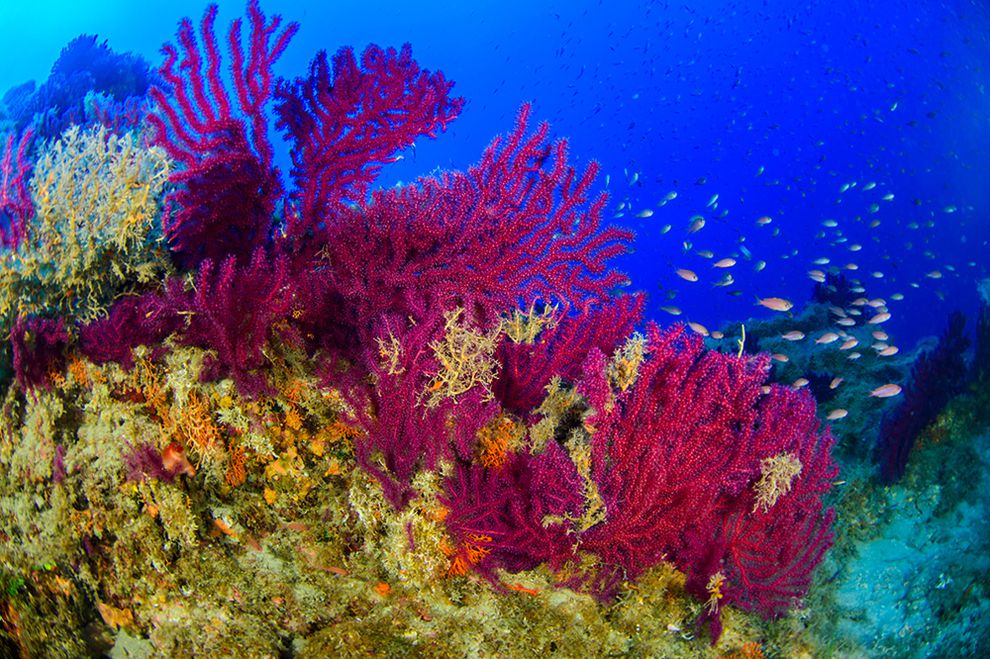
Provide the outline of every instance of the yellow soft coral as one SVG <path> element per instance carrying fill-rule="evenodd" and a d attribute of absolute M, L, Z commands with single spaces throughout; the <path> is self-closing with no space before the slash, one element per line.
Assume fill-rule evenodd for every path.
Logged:
<path fill-rule="evenodd" d="M 171 269 L 162 240 L 158 218 L 162 193 L 170 172 L 170 162 L 162 149 L 143 147 L 133 135 L 118 137 L 101 127 L 84 131 L 73 125 L 58 140 L 42 149 L 30 184 L 36 216 L 28 225 L 25 240 L 0 266 L 0 321 L 7 325 L 20 313 L 46 313 L 88 320 L 103 314 L 116 297 L 161 277 Z"/>
<path fill-rule="evenodd" d="M 778 455 L 763 459 L 760 466 L 761 472 L 761 477 L 755 484 L 756 501 L 754 505 L 754 512 L 760 507 L 765 512 L 776 503 L 779 497 L 787 493 L 790 489 L 794 479 L 799 475 L 803 466 L 796 455 L 788 453 Z"/>
<path fill-rule="evenodd" d="M 435 407 L 445 398 L 453 398 L 465 393 L 476 386 L 480 386 L 491 396 L 490 386 L 496 375 L 498 364 L 494 357 L 498 337 L 501 331 L 499 326 L 486 334 L 459 322 L 464 310 L 459 308 L 445 314 L 446 325 L 443 338 L 431 343 L 430 346 L 440 364 L 440 368 L 427 385 L 427 407 Z"/>

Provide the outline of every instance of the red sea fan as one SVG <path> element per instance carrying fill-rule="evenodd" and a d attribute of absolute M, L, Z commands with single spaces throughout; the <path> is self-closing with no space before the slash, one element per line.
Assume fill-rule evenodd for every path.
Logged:
<path fill-rule="evenodd" d="M 269 341 L 277 338 L 277 329 L 290 315 L 296 302 L 286 258 L 279 258 L 270 263 L 259 248 L 249 264 L 239 267 L 233 255 L 217 266 L 209 259 L 201 264 L 193 291 L 185 291 L 175 280 L 168 288 L 168 305 L 176 312 L 187 317 L 187 324 L 178 334 L 178 342 L 214 351 L 204 362 L 201 378 L 205 381 L 228 377 L 234 380 L 242 394 L 248 396 L 273 393 L 266 377 L 269 363 L 264 350 Z"/>
<path fill-rule="evenodd" d="M 607 598 L 621 579 L 631 579 L 666 559 L 688 575 L 688 590 L 707 600 L 706 614 L 716 638 L 720 632 L 719 607 L 729 602 L 773 617 L 804 595 L 814 569 L 831 542 L 832 511 L 823 513 L 821 500 L 836 472 L 830 457 L 831 437 L 819 434 L 811 396 L 777 386 L 764 389 L 768 373 L 768 357 L 740 357 L 705 350 L 700 337 L 688 334 L 681 325 L 663 332 L 652 322 L 646 329 L 648 354 L 632 387 L 623 393 L 610 385 L 605 355 L 594 349 L 587 355 L 577 387 L 591 409 L 581 423 L 589 444 L 567 459 L 560 446 L 552 442 L 542 454 L 515 456 L 513 460 L 532 473 L 523 478 L 511 471 L 485 470 L 478 466 L 464 467 L 448 484 L 450 512 L 447 524 L 453 536 L 470 545 L 477 569 L 485 574 L 494 566 L 518 571 L 545 562 L 556 568 L 585 552 L 597 558 L 597 569 L 573 582 Z M 801 467 L 784 480 L 775 480 L 772 500 L 760 498 L 768 462 L 780 461 Z M 584 529 L 557 524 L 563 519 L 575 520 L 597 508 L 602 517 Z M 585 463 L 592 488 L 583 485 L 574 468 Z M 559 530 L 567 536 L 566 544 L 554 535 Z M 562 491 L 577 496 L 561 500 Z"/>
<path fill-rule="evenodd" d="M 689 574 L 689 584 L 696 593 L 712 595 L 710 578 L 720 574 L 725 584 L 717 597 L 772 616 L 779 613 L 807 591 L 812 571 L 831 542 L 832 512 L 822 515 L 821 495 L 827 491 L 836 472 L 830 456 L 831 437 L 820 436 L 811 396 L 774 385 L 766 391 L 767 358 L 737 357 L 703 349 L 700 338 L 687 335 L 681 326 L 663 333 L 652 323 L 647 330 L 650 354 L 634 388 L 610 401 L 599 392 L 588 397 L 597 413 L 587 421 L 596 428 L 592 441 L 592 474 L 609 513 L 606 521 L 582 536 L 582 548 L 619 567 L 628 578 L 664 558 Z M 800 475 L 787 483 L 790 490 L 765 510 L 754 505 L 754 488 L 767 459 L 790 455 L 801 464 Z M 593 382 L 603 377 L 602 361 L 589 368 L 589 391 L 602 392 Z M 718 635 L 717 607 L 710 607 L 714 637 Z"/>
<path fill-rule="evenodd" d="M 496 355 L 501 367 L 493 387 L 496 397 L 505 408 L 517 414 L 527 414 L 540 404 L 546 394 L 545 387 L 555 375 L 572 382 L 580 375 L 582 363 L 593 348 L 610 355 L 630 335 L 641 316 L 646 297 L 642 293 L 607 299 L 601 306 L 590 309 L 585 313 L 562 316 L 553 327 L 543 329 L 533 344 L 515 343 L 506 337 L 500 342 Z"/>
<path fill-rule="evenodd" d="M 478 164 L 465 173 L 445 173 L 439 178 L 424 178 L 415 185 L 375 192 L 367 206 L 344 210 L 322 230 L 325 242 L 333 247 L 330 274 L 335 289 L 345 298 L 352 312 L 351 320 L 360 336 L 367 336 L 369 320 L 390 312 L 404 317 L 423 307 L 465 307 L 469 316 L 486 325 L 496 321 L 503 313 L 536 300 L 560 304 L 563 313 L 604 301 L 612 290 L 628 280 L 607 265 L 611 258 L 626 251 L 632 233 L 615 227 L 601 227 L 605 194 L 587 203 L 597 166 L 593 164 L 580 174 L 566 162 L 567 141 L 547 142 L 548 125 L 544 124 L 527 136 L 530 106 L 524 105 L 511 135 L 493 140 Z"/>
<path fill-rule="evenodd" d="M 360 67 L 351 48 L 341 48 L 333 58 L 332 75 L 325 51 L 321 51 L 311 63 L 308 77 L 280 83 L 276 91 L 277 126 L 292 140 L 292 175 L 297 186 L 293 195 L 298 216 L 287 226 L 290 236 L 298 237 L 328 220 L 342 203 L 360 204 L 366 201 L 367 191 L 383 164 L 394 161 L 397 152 L 410 146 L 420 134 L 433 137 L 458 115 L 465 99 L 449 96 L 453 83 L 446 80 L 442 73 L 421 70 L 411 55 L 411 47 L 406 43 L 400 51 L 371 45 L 362 53 Z"/>
<path fill-rule="evenodd" d="M 228 34 L 237 111 L 221 76 L 221 59 L 214 29 L 217 5 L 208 6 L 201 25 L 202 53 L 189 18 L 181 21 L 178 34 L 179 49 L 168 43 L 161 49 L 167 58 L 159 72 L 166 86 L 150 88 L 149 94 L 156 108 L 148 119 L 156 134 L 155 140 L 183 167 L 169 179 L 177 186 L 168 198 L 174 214 L 165 216 L 164 230 L 181 264 L 191 268 L 207 257 L 217 261 L 234 254 L 242 264 L 269 238 L 276 204 L 282 198 L 282 187 L 267 134 L 266 105 L 272 94 L 272 68 L 299 26 L 292 22 L 280 30 L 281 18 L 276 15 L 268 22 L 254 0 L 248 4 L 251 42 L 246 56 L 241 41 L 241 19 L 234 20 Z"/>
<path fill-rule="evenodd" d="M 950 315 L 948 325 L 934 348 L 923 353 L 918 357 L 912 369 L 911 378 L 897 404 L 885 413 L 881 422 L 874 454 L 880 480 L 884 484 L 894 484 L 905 474 L 910 453 L 918 436 L 941 412 L 953 397 L 964 391 L 968 383 L 969 373 L 964 355 L 970 342 L 965 333 L 966 320 L 963 314 L 957 311 Z"/>
<path fill-rule="evenodd" d="M 476 465 L 461 464 L 447 483 L 442 502 L 450 511 L 446 520 L 448 530 L 461 547 L 473 547 L 473 555 L 465 558 L 467 565 L 497 583 L 494 569 L 500 568 L 515 572 L 546 563 L 555 570 L 575 556 L 575 537 L 567 520 L 580 517 L 582 504 L 582 482 L 573 463 L 560 445 L 551 442 L 540 454 L 512 454 L 501 467 L 489 469 Z"/>
<path fill-rule="evenodd" d="M 65 354 L 70 338 L 63 319 L 49 319 L 22 315 L 17 318 L 12 328 L 10 337 L 13 355 L 13 367 L 15 379 L 21 389 L 26 391 L 41 387 L 47 389 L 50 385 L 50 374 L 63 371 L 65 363 Z"/>
<path fill-rule="evenodd" d="M 15 133 L 7 135 L 0 162 L 0 246 L 7 248 L 16 248 L 24 237 L 26 232 L 26 225 L 34 212 L 28 185 L 32 164 L 26 160 L 28 146 L 34 132 L 29 129 L 22 134 L 15 151 Z"/>
<path fill-rule="evenodd" d="M 114 304 L 107 316 L 79 327 L 79 350 L 93 363 L 102 364 L 112 361 L 121 364 L 127 371 L 134 366 L 132 349 L 138 345 L 155 346 L 156 351 L 165 349 L 159 344 L 167 337 L 181 328 L 183 324 L 182 317 L 169 307 L 164 296 L 157 293 L 146 293 L 142 295 L 122 298 Z M 180 290 L 182 285 L 176 280 L 172 285 Z"/>
<path fill-rule="evenodd" d="M 363 379 L 345 388 L 344 394 L 353 410 L 352 422 L 363 431 L 354 442 L 357 463 L 381 483 L 386 496 L 395 507 L 401 509 L 413 495 L 411 481 L 416 472 L 435 469 L 440 459 L 470 459 L 476 442 L 477 431 L 497 414 L 497 404 L 484 399 L 482 388 L 477 387 L 456 398 L 445 398 L 435 405 L 426 405 L 427 386 L 440 367 L 429 346 L 442 335 L 444 321 L 440 315 L 425 315 L 421 322 L 409 323 L 407 319 L 384 319 L 377 324 L 378 348 L 371 348 L 364 354 L 362 373 L 371 371 L 372 384 Z"/>

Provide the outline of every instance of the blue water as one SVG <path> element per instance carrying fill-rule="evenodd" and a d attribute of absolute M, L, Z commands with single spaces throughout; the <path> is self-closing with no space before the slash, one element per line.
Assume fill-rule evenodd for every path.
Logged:
<path fill-rule="evenodd" d="M 853 7 L 833 2 L 720 3 L 510 2 L 375 3 L 373 12 L 360 3 L 346 9 L 337 3 L 267 2 L 263 7 L 303 26 L 276 70 L 286 75 L 300 75 L 315 49 L 412 42 L 414 55 L 425 68 L 443 70 L 468 102 L 462 116 L 436 142 L 421 141 L 405 160 L 385 170 L 382 184 L 408 181 L 437 167 L 469 167 L 495 133 L 508 130 L 521 102 L 535 101 L 534 117 L 550 120 L 556 135 L 569 137 L 575 162 L 597 159 L 608 178 L 610 219 L 622 201 L 630 204 L 616 221 L 638 231 L 636 251 L 621 262 L 636 288 L 650 293 L 650 315 L 668 318 L 658 307 L 678 306 L 688 318 L 715 328 L 723 322 L 767 313 L 754 305 L 754 295 L 805 300 L 812 285 L 807 273 L 821 257 L 863 283 L 868 298 L 888 298 L 893 315 L 887 330 L 903 345 L 940 330 L 949 311 L 960 308 L 973 318 L 977 299 L 974 282 L 987 275 L 990 195 L 984 172 L 990 151 L 990 44 L 987 7 L 977 3 L 872 2 Z M 4 3 L 0 8 L 0 38 L 9 55 L 0 71 L 0 90 L 32 78 L 42 82 L 63 44 L 80 33 L 97 34 L 116 50 L 136 52 L 158 63 L 158 45 L 171 38 L 181 16 L 200 17 L 205 2 L 177 2 Z M 732 286 L 712 287 L 722 275 L 698 251 L 737 258 Z M 217 23 L 222 26 L 243 10 L 239 3 L 225 3 Z M 690 236 L 685 229 L 696 212 L 706 218 L 706 228 Z M 701 281 L 688 284 L 673 273 L 678 267 L 697 271 Z M 678 196 L 661 208 L 657 205 L 672 191 Z M 655 211 L 651 218 L 634 217 L 646 208 Z M 763 227 L 754 221 L 763 215 L 774 220 Z M 893 292 L 905 295 L 902 302 L 890 302 Z M 705 205 L 717 193 L 715 208 Z"/>
<path fill-rule="evenodd" d="M 411 180 L 438 167 L 465 168 L 475 161 L 493 134 L 509 130 L 521 102 L 535 101 L 534 117 L 550 120 L 556 135 L 570 138 L 575 163 L 598 160 L 611 198 L 608 219 L 626 202 L 619 222 L 637 230 L 636 252 L 620 262 L 636 288 L 650 293 L 649 315 L 671 319 L 658 308 L 669 304 L 713 329 L 725 321 L 769 313 L 754 305 L 756 295 L 806 300 L 812 285 L 806 271 L 855 264 L 859 269 L 845 273 L 862 281 L 866 297 L 888 299 L 893 316 L 886 328 L 901 345 L 940 331 L 950 310 L 961 309 L 972 319 L 976 308 L 975 281 L 987 276 L 990 188 L 984 181 L 990 147 L 990 12 L 983 3 L 851 2 L 698 3 L 536 2 L 530 1 L 344 4 L 270 0 L 262 8 L 303 25 L 276 71 L 300 76 L 315 49 L 410 42 L 422 67 L 443 70 L 468 102 L 461 117 L 437 141 L 421 141 L 405 160 L 384 170 L 383 185 Z M 117 51 L 135 51 L 157 64 L 159 44 L 172 38 L 180 16 L 201 17 L 205 3 L 180 0 L 167 3 L 98 2 L 0 3 L 0 40 L 7 52 L 0 73 L 0 90 L 32 78 L 42 82 L 62 46 L 79 33 L 97 34 Z M 736 257 L 732 286 L 712 287 L 725 272 L 710 267 L 714 259 Z M 223 26 L 244 10 L 240 3 L 224 3 L 217 24 Z M 673 273 L 678 267 L 697 271 L 701 281 L 688 284 Z M 695 213 L 706 217 L 706 227 L 693 235 L 685 231 Z M 655 211 L 651 218 L 634 217 L 646 208 Z M 774 220 L 763 227 L 754 221 L 763 215 Z M 677 199 L 658 206 L 671 191 Z M 811 262 L 829 257 L 824 268 Z M 713 260 L 697 255 L 710 249 Z"/>

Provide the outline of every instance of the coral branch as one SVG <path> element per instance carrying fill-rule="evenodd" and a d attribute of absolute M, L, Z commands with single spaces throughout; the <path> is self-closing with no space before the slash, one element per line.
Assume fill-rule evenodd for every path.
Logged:
<path fill-rule="evenodd" d="M 311 64 L 308 77 L 280 83 L 276 91 L 277 126 L 292 140 L 292 172 L 297 188 L 294 194 L 299 220 L 289 231 L 297 235 L 325 221 L 343 203 L 365 203 L 368 189 L 383 164 L 394 161 L 397 152 L 411 145 L 420 134 L 433 137 L 458 115 L 465 99 L 449 96 L 453 83 L 446 80 L 442 73 L 422 70 L 412 58 L 409 43 L 399 51 L 371 45 L 362 54 L 360 67 L 351 48 L 341 48 L 333 58 L 332 75 L 325 51 L 319 52 Z"/>
<path fill-rule="evenodd" d="M 12 132 L 6 137 L 0 169 L 0 245 L 5 248 L 16 248 L 25 236 L 27 221 L 35 214 L 27 184 L 32 165 L 26 159 L 27 152 L 33 133 L 32 129 L 27 129 L 21 136 L 15 152 L 14 146 L 15 136 Z"/>
<path fill-rule="evenodd" d="M 884 415 L 875 452 L 875 458 L 879 468 L 879 477 L 883 483 L 890 484 L 899 480 L 904 474 L 910 452 L 918 435 L 941 411 L 952 398 L 962 392 L 967 382 L 968 370 L 963 356 L 969 345 L 969 340 L 964 334 L 965 318 L 959 311 L 950 316 L 948 325 L 935 348 L 922 354 L 913 366 L 910 384 L 904 387 L 903 396 L 894 409 Z"/>
<path fill-rule="evenodd" d="M 159 71 L 167 87 L 153 87 L 149 93 L 157 111 L 148 116 L 158 144 L 185 167 L 169 179 L 179 187 L 169 196 L 175 207 L 174 215 L 165 218 L 164 230 L 181 262 L 190 267 L 209 257 L 218 261 L 233 253 L 243 263 L 269 238 L 276 204 L 283 194 L 278 170 L 272 164 L 272 149 L 267 133 L 265 107 L 272 93 L 272 68 L 299 26 L 292 22 L 280 30 L 281 20 L 277 15 L 267 22 L 254 0 L 247 5 L 252 34 L 246 62 L 241 42 L 241 19 L 233 21 L 228 34 L 235 91 L 239 111 L 235 111 L 220 72 L 221 61 L 214 29 L 217 6 L 208 6 L 200 27 L 206 66 L 190 19 L 182 20 L 177 35 L 179 47 L 167 43 L 162 50 L 167 59 Z"/>
<path fill-rule="evenodd" d="M 321 241 L 333 246 L 330 274 L 334 287 L 350 309 L 349 319 L 360 337 L 368 336 L 370 320 L 389 314 L 417 316 L 420 309 L 436 306 L 443 308 L 464 307 L 468 316 L 486 325 L 497 321 L 503 313 L 538 300 L 548 305 L 559 304 L 563 314 L 602 303 L 625 278 L 607 265 L 610 258 L 625 251 L 633 235 L 626 230 L 600 226 L 605 195 L 588 204 L 588 194 L 597 166 L 591 165 L 580 176 L 566 162 L 566 141 L 548 144 L 546 124 L 527 137 L 528 104 L 520 112 L 514 131 L 506 139 L 495 139 L 478 164 L 465 173 L 444 173 L 440 179 L 426 178 L 413 186 L 374 192 L 368 206 L 344 210 L 317 233 Z"/>

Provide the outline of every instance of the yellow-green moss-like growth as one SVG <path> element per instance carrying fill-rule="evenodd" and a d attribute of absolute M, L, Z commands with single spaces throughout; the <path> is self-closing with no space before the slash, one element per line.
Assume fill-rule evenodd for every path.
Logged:
<path fill-rule="evenodd" d="M 497 373 L 498 364 L 494 357 L 501 325 L 486 333 L 459 322 L 464 310 L 460 308 L 445 313 L 446 326 L 443 338 L 429 344 L 441 367 L 428 384 L 426 406 L 435 407 L 445 398 L 455 398 L 479 385 L 491 397 L 490 386 Z"/>
<path fill-rule="evenodd" d="M 32 196 L 36 215 L 27 226 L 27 235 L 16 251 L 6 255 L 0 266 L 0 319 L 7 328 L 17 314 L 34 313 L 68 316 L 86 321 L 103 314 L 116 297 L 158 279 L 169 271 L 168 254 L 161 237 L 159 217 L 163 190 L 170 171 L 170 161 L 161 149 L 143 147 L 135 135 L 116 136 L 102 127 L 83 131 L 73 125 L 57 141 L 42 148 L 31 183 Z"/>

